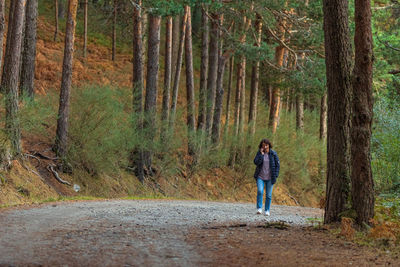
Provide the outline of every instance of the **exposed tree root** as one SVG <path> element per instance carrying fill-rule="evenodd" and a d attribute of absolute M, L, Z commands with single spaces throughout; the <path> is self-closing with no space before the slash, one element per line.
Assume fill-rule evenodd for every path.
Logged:
<path fill-rule="evenodd" d="M 58 173 L 54 170 L 54 166 L 53 165 L 49 165 L 46 167 L 48 171 L 52 173 L 56 179 L 58 181 L 63 184 L 65 184 L 71 186 L 72 186 L 69 182 L 62 179 L 61 178 Z"/>

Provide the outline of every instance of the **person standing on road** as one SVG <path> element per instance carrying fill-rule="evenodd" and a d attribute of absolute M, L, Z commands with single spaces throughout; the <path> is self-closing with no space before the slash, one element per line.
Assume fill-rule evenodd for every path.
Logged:
<path fill-rule="evenodd" d="M 254 159 L 254 163 L 256 167 L 254 175 L 257 185 L 257 214 L 262 214 L 262 209 L 264 188 L 266 188 L 265 215 L 270 216 L 270 209 L 272 198 L 272 192 L 273 186 L 276 182 L 279 175 L 280 167 L 280 162 L 277 153 L 272 149 L 272 145 L 268 139 L 262 139 L 259 145 L 259 149 Z"/>

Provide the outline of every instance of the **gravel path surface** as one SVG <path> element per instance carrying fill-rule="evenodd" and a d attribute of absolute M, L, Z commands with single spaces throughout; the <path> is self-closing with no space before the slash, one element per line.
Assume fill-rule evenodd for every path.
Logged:
<path fill-rule="evenodd" d="M 61 203 L 45 205 L 38 208 L 4 211 L 0 213 L 0 265 L 33 265 L 100 266 L 197 266 L 206 262 L 196 252 L 196 248 L 188 244 L 185 240 L 191 230 L 199 227 L 225 224 L 242 223 L 248 224 L 279 220 L 296 225 L 302 225 L 307 224 L 307 218 L 321 218 L 322 210 L 311 208 L 280 206 L 271 206 L 271 216 L 255 215 L 255 204 L 185 201 L 157 200 L 115 200 L 108 201 Z"/>

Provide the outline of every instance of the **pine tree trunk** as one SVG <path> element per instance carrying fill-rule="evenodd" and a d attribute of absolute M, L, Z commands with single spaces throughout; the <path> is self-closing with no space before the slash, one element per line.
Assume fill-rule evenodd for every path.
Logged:
<path fill-rule="evenodd" d="M 180 77 L 182 65 L 185 36 L 187 21 L 187 15 L 188 15 L 185 11 L 185 13 L 182 20 L 181 29 L 180 39 L 178 52 L 176 66 L 174 81 L 173 87 L 173 91 L 171 109 L 170 119 L 169 123 L 170 127 L 170 131 L 173 132 L 175 123 L 176 110 L 178 97 L 179 87 Z"/>
<path fill-rule="evenodd" d="M 304 128 L 304 103 L 303 94 L 300 92 L 298 92 L 296 96 L 296 130 L 298 130 L 302 131 Z"/>
<path fill-rule="evenodd" d="M 211 133 L 213 114 L 215 102 L 216 81 L 217 79 L 218 65 L 219 29 L 218 25 L 219 21 L 219 14 L 212 14 L 211 29 L 210 33 L 209 54 L 208 76 L 207 83 L 207 96 L 206 111 L 207 109 L 206 118 L 206 125 L 205 130 L 207 134 Z"/>
<path fill-rule="evenodd" d="M 257 99 L 258 95 L 259 79 L 259 71 L 260 61 L 255 61 L 252 68 L 251 87 L 249 118 L 250 133 L 253 135 L 255 132 L 255 128 L 257 112 Z M 260 47 L 261 45 L 262 23 L 261 18 L 257 13 L 257 18 L 255 22 L 255 30 L 257 35 L 257 39 L 255 45 L 255 46 Z"/>
<path fill-rule="evenodd" d="M 58 9 L 58 0 L 55 0 L 55 5 L 54 3 L 55 9 L 55 27 L 54 38 L 54 42 L 56 41 L 58 33 L 59 27 Z"/>
<path fill-rule="evenodd" d="M 88 30 L 87 26 L 88 20 L 88 0 L 84 0 L 84 38 L 83 53 L 83 57 L 86 58 L 87 56 L 87 38 Z"/>
<path fill-rule="evenodd" d="M 13 11 L 12 20 L 10 20 L 7 41 L 6 55 L 1 86 L 3 92 L 5 92 L 6 116 L 5 130 L 11 144 L 11 156 L 14 158 L 21 154 L 21 138 L 20 127 L 18 117 L 18 86 L 19 78 L 20 60 L 22 44 L 22 38 L 23 24 L 25 13 L 26 0 L 14 0 L 12 11 Z"/>
<path fill-rule="evenodd" d="M 172 41 L 172 68 L 171 70 L 172 78 L 175 78 L 176 66 L 177 68 L 176 63 L 178 59 L 178 55 L 180 43 L 181 22 L 181 21 L 180 16 L 177 16 L 173 18 Z M 170 81 L 174 83 L 174 80 L 172 80 Z"/>
<path fill-rule="evenodd" d="M 5 78 L 5 74 L 4 69 L 6 67 L 4 66 L 9 64 L 8 61 L 11 57 L 10 58 L 11 50 L 10 52 L 11 47 L 10 43 L 12 39 L 7 37 L 12 35 L 13 26 L 12 28 L 13 22 L 14 13 L 15 3 L 16 5 L 17 1 L 11 1 L 10 3 L 8 21 L 7 32 L 6 45 L 6 49 L 4 57 L 3 69 L 2 76 L 2 82 Z M 1 89 L 2 94 L 3 93 L 5 93 L 5 91 L 3 87 Z"/>
<path fill-rule="evenodd" d="M 212 141 L 214 144 L 218 144 L 220 139 L 220 124 L 222 112 L 223 104 L 223 96 L 224 92 L 223 87 L 223 80 L 224 76 L 225 64 L 226 60 L 224 56 L 221 55 L 219 58 L 218 66 L 217 85 L 214 116 L 213 118 L 212 137 Z"/>
<path fill-rule="evenodd" d="M 143 92 L 144 80 L 143 59 L 142 26 L 142 22 L 141 9 L 137 8 L 134 8 L 133 19 L 133 108 L 135 116 L 137 119 L 137 128 L 140 133 L 143 129 Z M 142 184 L 144 181 L 144 174 L 143 149 L 139 147 L 138 151 L 135 151 L 132 153 L 134 158 L 133 160 L 136 167 L 138 179 Z M 136 0 L 137 5 L 141 7 L 142 5 L 142 0 Z"/>
<path fill-rule="evenodd" d="M 207 96 L 207 84 L 208 64 L 209 56 L 208 49 L 209 35 L 208 16 L 206 6 L 202 10 L 202 43 L 201 60 L 200 77 L 199 100 L 199 106 L 198 123 L 197 128 L 202 131 L 204 130 L 206 114 L 207 110 L 206 108 Z"/>
<path fill-rule="evenodd" d="M 352 190 L 352 203 L 357 215 L 356 221 L 360 226 L 364 223 L 369 224 L 374 215 L 374 204 L 375 200 L 374 193 L 374 185 L 371 166 L 370 141 L 371 143 L 371 128 L 373 113 L 372 76 L 373 68 L 373 45 L 371 25 L 371 11 L 370 0 L 355 0 L 355 35 L 354 39 L 355 49 L 355 63 L 353 75 L 353 95 L 351 141 L 351 160 L 352 164 L 351 168 Z"/>
<path fill-rule="evenodd" d="M 192 40 L 192 32 L 191 15 L 191 11 L 189 6 L 185 6 L 185 11 L 188 15 L 187 16 L 187 24 L 185 38 L 185 55 L 186 77 L 187 101 L 187 116 L 188 138 L 188 155 L 194 155 L 195 151 L 194 149 L 193 138 L 191 137 L 195 131 L 195 101 L 194 82 L 193 63 Z"/>
<path fill-rule="evenodd" d="M 270 129 L 271 127 L 272 133 L 276 132 L 280 115 L 281 97 L 280 89 L 281 88 L 277 87 L 272 88 L 270 103 L 269 125 Z M 275 58 L 276 64 L 279 68 L 283 66 L 283 61 L 285 50 L 284 46 L 278 45 L 275 50 Z M 282 32 L 282 36 L 284 30 L 282 26 L 280 26 L 280 31 Z"/>
<path fill-rule="evenodd" d="M 339 214 L 347 209 L 347 203 L 350 190 L 349 184 L 350 180 L 350 159 L 349 155 L 350 149 L 349 137 L 350 125 L 350 106 L 351 100 L 350 96 L 351 84 L 351 52 L 349 36 L 348 15 L 348 0 L 323 0 L 324 21 L 325 47 L 328 99 L 328 121 L 327 144 L 327 169 L 326 200 L 324 222 L 329 223 L 341 220 Z"/>
<path fill-rule="evenodd" d="M 224 133 L 227 133 L 230 119 L 230 111 L 232 86 L 233 77 L 234 65 L 234 58 L 233 55 L 230 59 L 229 68 L 228 85 L 227 92 L 226 107 L 225 120 Z"/>
<path fill-rule="evenodd" d="M 5 24 L 5 0 L 0 0 L 0 70 L 2 70 L 3 56 L 3 44 L 4 40 Z"/>
<path fill-rule="evenodd" d="M 65 0 L 58 0 L 58 6 L 57 11 L 58 11 L 57 13 L 58 19 L 64 19 L 65 13 Z"/>
<path fill-rule="evenodd" d="M 165 69 L 164 76 L 164 87 L 162 107 L 162 117 L 161 115 L 162 120 L 161 139 L 165 141 L 168 125 L 169 116 L 170 96 L 171 75 L 172 61 L 171 63 L 172 57 L 172 32 L 173 28 L 172 17 L 166 17 L 166 28 L 165 33 L 166 31 L 165 44 L 165 62 L 164 71 Z"/>
<path fill-rule="evenodd" d="M 61 87 L 60 92 L 60 101 L 58 115 L 55 145 L 54 149 L 57 155 L 63 159 L 66 155 L 67 151 L 68 127 L 69 111 L 70 93 L 72 81 L 72 68 L 73 64 L 74 44 L 77 8 L 78 4 L 78 0 L 69 0 L 68 8 L 68 12 L 66 26 L 65 45 L 63 62 L 62 75 Z"/>
<path fill-rule="evenodd" d="M 241 87 L 240 85 L 241 93 L 240 104 L 239 123 L 239 135 L 243 134 L 244 130 L 245 110 L 246 104 L 246 85 L 245 87 L 246 81 L 246 57 L 244 56 L 242 56 L 242 61 L 241 63 L 242 65 L 241 69 L 242 68 Z"/>
<path fill-rule="evenodd" d="M 239 126 L 240 108 L 241 99 L 242 89 L 241 91 L 242 82 L 241 82 L 243 74 L 242 63 L 241 65 L 242 60 L 236 64 L 237 73 L 236 87 L 235 101 L 234 120 L 234 135 L 237 136 L 238 136 L 239 132 Z"/>
<path fill-rule="evenodd" d="M 144 128 L 147 134 L 148 140 L 154 140 L 157 129 L 156 124 L 156 109 L 157 95 L 158 81 L 159 59 L 160 37 L 160 29 L 161 17 L 151 14 L 149 16 L 149 26 L 148 49 L 147 76 L 146 85 L 145 108 L 144 106 L 145 115 L 144 124 Z M 150 174 L 153 174 L 152 165 L 152 156 L 153 152 L 147 149 L 144 152 L 144 161 L 147 168 Z"/>
<path fill-rule="evenodd" d="M 320 115 L 320 140 L 326 140 L 327 128 L 327 95 L 325 92 L 321 98 Z"/>
<path fill-rule="evenodd" d="M 114 0 L 113 13 L 113 21 L 112 38 L 112 61 L 115 61 L 116 57 L 116 32 L 117 16 L 118 0 Z"/>
<path fill-rule="evenodd" d="M 34 80 L 36 56 L 36 39 L 37 27 L 38 5 L 38 0 L 27 0 L 26 10 L 25 29 L 24 44 L 24 48 L 22 58 L 22 66 L 20 86 L 23 94 L 24 94 L 32 98 L 34 97 Z"/>

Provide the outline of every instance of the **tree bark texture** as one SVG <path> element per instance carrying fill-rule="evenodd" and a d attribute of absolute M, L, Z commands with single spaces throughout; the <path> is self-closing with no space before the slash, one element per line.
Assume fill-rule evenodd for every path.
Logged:
<path fill-rule="evenodd" d="M 234 67 L 234 59 L 233 55 L 230 59 L 229 66 L 228 84 L 227 93 L 226 105 L 225 122 L 224 130 L 225 134 L 227 132 L 230 119 L 230 112 L 231 98 L 232 86 Z"/>
<path fill-rule="evenodd" d="M 304 103 L 303 94 L 300 92 L 298 92 L 296 96 L 296 130 L 298 130 L 303 131 L 304 127 Z"/>
<path fill-rule="evenodd" d="M 146 86 L 146 90 L 145 105 L 144 109 L 145 113 L 144 126 L 149 141 L 153 141 L 155 134 L 157 130 L 156 123 L 156 109 L 158 81 L 159 61 L 160 35 L 160 31 L 161 17 L 151 14 L 149 16 L 149 26 L 148 49 L 147 75 Z M 144 150 L 144 161 L 147 168 L 150 173 L 152 173 L 152 151 L 148 150 Z"/>
<path fill-rule="evenodd" d="M 112 61 L 115 61 L 116 57 L 116 42 L 117 34 L 116 32 L 117 18 L 118 0 L 114 0 L 113 3 L 113 21 L 112 38 Z"/>
<path fill-rule="evenodd" d="M 181 20 L 180 16 L 175 16 L 173 19 L 172 41 L 172 68 L 171 70 L 172 78 L 175 78 L 175 74 L 177 65 L 176 64 L 178 57 L 179 48 L 180 44 L 181 22 Z M 171 80 L 171 82 L 174 82 L 174 80 Z"/>
<path fill-rule="evenodd" d="M 195 97 L 194 82 L 193 61 L 192 38 L 191 10 L 189 6 L 185 6 L 185 12 L 187 12 L 187 24 L 185 38 L 185 59 L 186 73 L 187 105 L 187 118 L 188 140 L 188 151 L 189 155 L 193 155 L 195 153 L 194 149 L 193 138 L 191 138 L 195 131 Z"/>
<path fill-rule="evenodd" d="M 326 140 L 327 134 L 327 93 L 324 93 L 322 97 L 321 96 L 320 113 L 320 140 Z"/>
<path fill-rule="evenodd" d="M 371 11 L 370 0 L 355 0 L 355 34 L 354 38 L 355 50 L 355 63 L 353 75 L 353 85 L 351 143 L 351 160 L 352 164 L 351 168 L 352 192 L 352 201 L 353 207 L 357 214 L 356 222 L 360 225 L 364 223 L 369 224 L 374 215 L 374 204 L 375 200 L 374 193 L 374 185 L 371 166 L 370 144 L 371 140 L 371 127 L 373 115 L 372 75 L 373 69 L 373 45 L 371 25 Z"/>
<path fill-rule="evenodd" d="M 142 22 L 141 9 L 137 8 L 134 8 L 133 13 L 133 108 L 135 115 L 137 118 L 137 129 L 142 133 L 143 125 L 143 83 L 144 79 L 143 60 L 143 48 L 142 37 L 143 33 L 142 28 Z M 134 152 L 134 163 L 136 167 L 139 181 L 143 183 L 144 179 L 144 170 L 143 155 L 143 151 L 140 147 L 139 150 Z M 137 0 L 136 2 L 141 8 L 142 4 L 142 0 Z"/>
<path fill-rule="evenodd" d="M 206 111 L 207 109 L 206 118 L 206 125 L 205 129 L 207 134 L 210 134 L 211 132 L 212 123 L 215 100 L 216 83 L 217 77 L 218 65 L 219 31 L 219 14 L 212 14 L 211 29 L 210 33 L 209 54 L 209 60 L 207 86 L 207 96 Z"/>
<path fill-rule="evenodd" d="M 65 43 L 63 63 L 62 73 L 62 77 L 60 93 L 60 99 L 58 115 L 56 135 L 55 144 L 55 151 L 58 156 L 62 158 L 66 157 L 67 150 L 68 128 L 69 111 L 70 95 L 72 80 L 72 68 L 73 64 L 74 44 L 77 8 L 78 4 L 78 0 L 69 0 L 66 27 Z"/>
<path fill-rule="evenodd" d="M 241 91 L 240 105 L 239 120 L 239 133 L 240 135 L 243 134 L 244 130 L 245 119 L 246 101 L 246 66 L 247 60 L 246 62 L 246 58 L 243 54 L 241 61 L 242 68 L 241 85 L 240 87 Z"/>
<path fill-rule="evenodd" d="M 164 87 L 162 107 L 162 113 L 161 117 L 162 119 L 161 140 L 165 140 L 167 129 L 169 117 L 170 97 L 171 78 L 172 58 L 172 32 L 173 28 L 172 17 L 166 17 L 165 44 L 165 53 L 164 60 L 165 58 L 164 75 Z"/>
<path fill-rule="evenodd" d="M 325 57 L 327 77 L 328 105 L 327 158 L 327 169 L 326 200 L 324 222 L 329 223 L 341 220 L 339 214 L 347 209 L 347 203 L 350 190 L 349 184 L 350 180 L 350 132 L 351 74 L 351 50 L 349 37 L 348 14 L 348 0 L 323 0 L 324 23 L 325 43 Z"/>
<path fill-rule="evenodd" d="M 224 73 L 226 60 L 224 56 L 220 55 L 218 65 L 217 86 L 215 104 L 215 109 L 213 118 L 212 135 L 212 141 L 214 144 L 218 144 L 220 139 L 220 129 L 221 119 L 223 104 L 223 94 L 224 96 L 223 83 Z"/>
<path fill-rule="evenodd" d="M 37 27 L 38 7 L 38 0 L 27 0 L 26 11 L 25 27 L 24 44 L 24 48 L 22 58 L 22 66 L 20 86 L 22 93 L 33 99 L 34 95 L 34 80 L 36 56 Z"/>
<path fill-rule="evenodd" d="M 204 130 L 207 108 L 206 110 L 207 96 L 207 87 L 208 65 L 209 55 L 208 51 L 209 35 L 208 16 L 207 11 L 205 6 L 202 10 L 202 41 L 201 60 L 200 77 L 199 100 L 199 104 L 198 123 L 197 128 L 200 130 Z"/>
<path fill-rule="evenodd" d="M 7 30 L 6 49 L 4 57 L 3 67 L 2 80 L 6 77 L 3 76 L 5 75 L 4 70 L 6 64 L 7 66 L 8 62 L 7 62 L 10 58 L 10 51 L 11 47 L 10 43 L 12 39 L 7 37 L 12 35 L 13 26 L 13 22 L 14 12 L 15 5 L 17 1 L 11 1 L 10 3 L 8 21 Z M 6 92 L 1 87 L 1 92 L 4 93 Z"/>
<path fill-rule="evenodd" d="M 88 0 L 84 0 L 84 38 L 83 53 L 83 57 L 86 58 L 87 56 L 87 43 L 88 27 L 87 29 L 88 21 Z"/>
<path fill-rule="evenodd" d="M 55 27 L 54 38 L 54 42 L 56 41 L 58 33 L 59 27 L 58 9 L 59 8 L 58 4 L 58 0 L 55 0 L 54 6 L 55 8 Z"/>
<path fill-rule="evenodd" d="M 185 13 L 182 20 L 181 29 L 180 39 L 178 52 L 176 66 L 174 81 L 173 88 L 172 102 L 171 107 L 170 122 L 169 120 L 170 130 L 172 130 L 173 131 L 175 123 L 176 110 L 178 97 L 179 87 L 180 77 L 182 65 L 183 57 L 183 53 L 185 41 L 185 36 L 187 21 L 187 17 L 188 15 L 185 11 Z"/>
<path fill-rule="evenodd" d="M 20 127 L 18 117 L 18 86 L 19 78 L 20 60 L 22 44 L 22 35 L 25 10 L 26 0 L 15 0 L 12 10 L 13 12 L 12 19 L 9 24 L 9 34 L 7 38 L 10 42 L 7 42 L 6 55 L 3 73 L 3 78 L 1 84 L 2 90 L 6 95 L 5 99 L 6 103 L 6 122 L 5 127 L 7 135 L 11 143 L 11 155 L 13 158 L 19 156 L 21 153 L 21 138 Z"/>
<path fill-rule="evenodd" d="M 255 133 L 255 128 L 257 112 L 257 100 L 258 96 L 259 78 L 259 69 L 260 63 L 261 62 L 257 61 L 253 63 L 252 71 L 251 84 L 251 91 L 250 100 L 249 119 L 250 133 L 253 134 Z M 255 45 L 255 46 L 260 47 L 261 45 L 262 23 L 261 18 L 258 14 L 255 23 L 255 30 L 257 39 Z"/>
<path fill-rule="evenodd" d="M 237 72 L 236 79 L 236 87 L 235 100 L 234 119 L 234 135 L 237 136 L 238 136 L 239 132 L 239 124 L 240 110 L 241 96 L 242 92 L 241 85 L 242 87 L 242 82 L 241 82 L 243 74 L 242 64 L 242 58 L 236 65 Z"/>
<path fill-rule="evenodd" d="M 4 40 L 5 24 L 5 0 L 0 0 L 0 70 L 2 69 L 3 57 L 3 44 Z"/>

